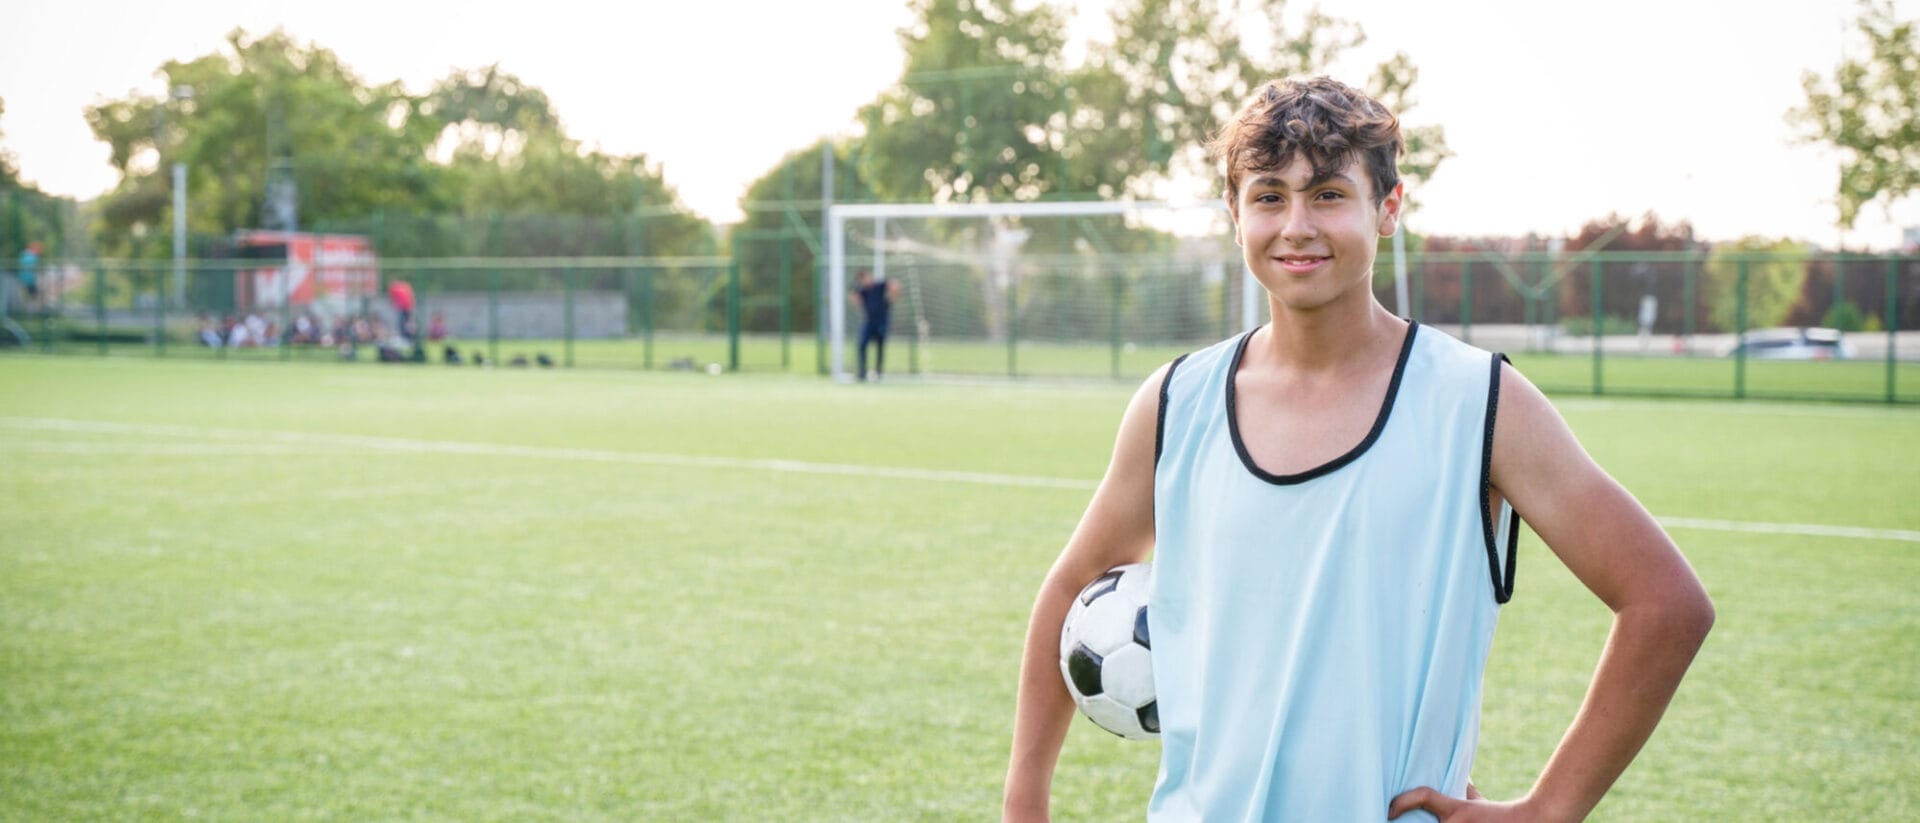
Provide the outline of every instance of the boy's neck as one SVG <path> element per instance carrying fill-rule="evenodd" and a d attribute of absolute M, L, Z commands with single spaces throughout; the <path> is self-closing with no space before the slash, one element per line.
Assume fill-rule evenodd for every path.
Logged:
<path fill-rule="evenodd" d="M 1299 372 L 1335 371 L 1379 361 L 1384 350 L 1396 355 L 1406 335 L 1407 323 L 1380 304 L 1369 290 L 1359 295 L 1363 299 L 1337 302 L 1308 311 L 1290 309 L 1270 299 L 1272 322 L 1249 342 L 1248 356 L 1257 363 Z"/>

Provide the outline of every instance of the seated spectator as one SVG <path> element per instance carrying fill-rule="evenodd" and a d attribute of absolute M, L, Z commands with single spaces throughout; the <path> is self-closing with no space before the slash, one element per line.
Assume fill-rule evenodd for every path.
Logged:
<path fill-rule="evenodd" d="M 292 331 L 288 342 L 297 345 L 308 345 L 317 342 L 317 335 L 319 324 L 310 309 L 294 318 Z"/>
<path fill-rule="evenodd" d="M 442 313 L 436 312 L 431 316 L 428 334 L 428 339 L 433 342 L 438 342 L 446 339 L 449 335 L 448 328 Z"/>
<path fill-rule="evenodd" d="M 217 349 L 224 345 L 224 341 L 221 331 L 207 314 L 202 313 L 198 315 L 199 326 L 197 335 L 200 342 L 210 348 Z"/>

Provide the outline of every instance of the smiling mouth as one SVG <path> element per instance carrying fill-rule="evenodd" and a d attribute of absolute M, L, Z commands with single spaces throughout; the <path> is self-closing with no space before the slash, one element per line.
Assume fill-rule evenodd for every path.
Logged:
<path fill-rule="evenodd" d="M 1285 268 L 1291 271 L 1305 271 L 1316 267 L 1330 258 L 1322 256 L 1280 255 L 1274 258 Z"/>

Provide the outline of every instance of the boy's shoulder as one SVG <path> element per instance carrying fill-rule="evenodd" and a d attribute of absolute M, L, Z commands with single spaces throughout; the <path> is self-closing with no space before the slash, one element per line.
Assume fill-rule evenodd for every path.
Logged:
<path fill-rule="evenodd" d="M 1163 382 L 1171 387 L 1176 381 L 1185 382 L 1205 379 L 1205 376 L 1215 371 L 1225 361 L 1236 358 L 1253 334 L 1253 330 L 1248 330 L 1177 357 L 1168 366 Z"/>

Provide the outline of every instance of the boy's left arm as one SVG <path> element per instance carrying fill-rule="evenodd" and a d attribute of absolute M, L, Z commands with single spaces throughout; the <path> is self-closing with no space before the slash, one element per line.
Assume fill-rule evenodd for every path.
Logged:
<path fill-rule="evenodd" d="M 1547 398 L 1510 366 L 1503 367 L 1493 450 L 1492 483 L 1563 562 L 1615 615 L 1582 707 L 1528 795 L 1508 803 L 1452 798 L 1426 787 L 1406 792 L 1392 800 L 1389 818 L 1418 807 L 1449 821 L 1584 819 L 1648 740 L 1713 622 L 1713 605 L 1689 564 L 1650 513 L 1587 455 Z"/>

